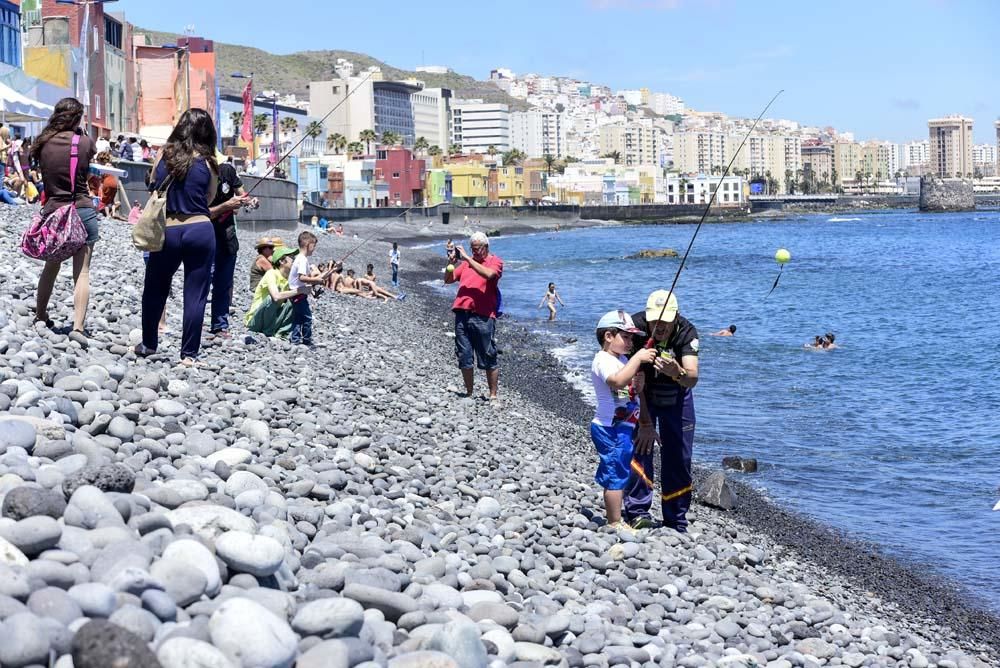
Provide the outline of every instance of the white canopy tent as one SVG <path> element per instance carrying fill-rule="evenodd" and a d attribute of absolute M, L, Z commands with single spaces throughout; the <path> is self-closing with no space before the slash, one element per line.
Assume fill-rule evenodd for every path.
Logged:
<path fill-rule="evenodd" d="M 0 81 L 0 121 L 7 123 L 22 123 L 44 121 L 50 117 L 54 110 L 52 106 L 40 102 L 18 92 Z"/>

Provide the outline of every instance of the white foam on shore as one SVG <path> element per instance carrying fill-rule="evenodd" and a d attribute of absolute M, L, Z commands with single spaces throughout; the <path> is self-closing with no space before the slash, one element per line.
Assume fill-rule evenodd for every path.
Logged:
<path fill-rule="evenodd" d="M 849 217 L 845 218 L 837 217 L 832 217 L 827 220 L 827 222 L 855 222 L 863 220 L 857 217 Z"/>
<path fill-rule="evenodd" d="M 586 357 L 586 352 L 578 341 L 553 348 L 550 351 L 563 366 L 565 370 L 564 377 L 571 386 L 579 392 L 587 403 L 591 405 L 596 405 L 596 399 L 589 374 L 582 364 Z"/>

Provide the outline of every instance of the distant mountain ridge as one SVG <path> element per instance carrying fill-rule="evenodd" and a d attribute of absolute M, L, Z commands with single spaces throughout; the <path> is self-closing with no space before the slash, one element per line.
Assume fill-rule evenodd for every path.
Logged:
<path fill-rule="evenodd" d="M 508 104 L 512 110 L 523 110 L 529 108 L 526 102 L 512 97 L 489 82 L 477 80 L 473 77 L 456 73 L 438 74 L 401 70 L 365 54 L 338 50 L 305 51 L 284 55 L 272 54 L 258 48 L 224 43 L 215 40 L 218 81 L 222 91 L 237 92 L 242 88 L 242 82 L 228 77 L 232 73 L 254 74 L 256 90 L 274 90 L 284 94 L 293 93 L 301 99 L 309 100 L 308 85 L 310 81 L 329 80 L 335 76 L 334 65 L 339 57 L 353 62 L 357 71 L 373 65 L 379 66 L 387 80 L 399 80 L 412 77 L 424 81 L 428 87 L 442 87 L 451 89 L 456 98 L 481 98 L 485 101 Z M 135 26 L 135 32 L 148 35 L 153 44 L 157 46 L 176 42 L 178 34 L 145 29 Z"/>

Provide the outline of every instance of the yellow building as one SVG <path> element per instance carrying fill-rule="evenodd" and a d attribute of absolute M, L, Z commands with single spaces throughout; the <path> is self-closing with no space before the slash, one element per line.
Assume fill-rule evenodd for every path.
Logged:
<path fill-rule="evenodd" d="M 854 181 L 858 172 L 864 172 L 863 152 L 860 144 L 852 142 L 836 142 L 834 146 L 833 161 L 836 174 L 835 185 L 843 187 L 844 181 Z"/>
<path fill-rule="evenodd" d="M 497 195 L 498 201 L 503 205 L 520 206 L 524 205 L 525 185 L 524 169 L 519 166 L 510 166 L 497 169 Z"/>
<path fill-rule="evenodd" d="M 489 169 L 481 165 L 469 164 L 446 165 L 445 169 L 451 174 L 452 190 L 452 202 L 459 206 L 486 206 L 488 201 L 488 189 Z"/>

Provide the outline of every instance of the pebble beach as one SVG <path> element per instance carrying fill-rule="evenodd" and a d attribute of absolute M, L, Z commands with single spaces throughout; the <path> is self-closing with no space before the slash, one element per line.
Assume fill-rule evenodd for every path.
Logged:
<path fill-rule="evenodd" d="M 424 282 L 438 275 L 441 263 L 428 251 L 405 250 L 400 271 L 406 301 L 385 303 L 326 293 L 314 302 L 314 337 L 322 346 L 310 349 L 246 333 L 241 318 L 250 300 L 246 270 L 254 259 L 253 235 L 241 233 L 232 339 L 215 341 L 205 333 L 200 368 L 179 367 L 180 272 L 167 308 L 170 331 L 155 356 L 136 360 L 143 267 L 124 223 L 104 221 L 92 268 L 88 348 L 66 338 L 73 312 L 70 270 L 64 266 L 50 306 L 55 330 L 31 322 L 39 264 L 19 254 L 18 241 L 32 208 L 0 206 L 0 260 L 8 269 L 0 288 L 0 666 L 219 668 L 500 668 L 504 666 L 829 666 L 982 667 L 1000 665 L 1000 620 L 969 603 L 952 586 L 773 506 L 746 485 L 731 481 L 740 501 L 733 512 L 695 503 L 688 535 L 660 530 L 614 532 L 605 526 L 587 425 L 591 410 L 565 381 L 559 364 L 517 322 L 500 324 L 501 401 L 483 401 L 484 379 L 478 374 L 476 398 L 459 397 L 449 302 Z M 418 237 L 397 225 L 358 249 L 345 264 L 360 274 L 371 261 L 384 284 L 390 238 Z M 323 235 L 315 261 L 341 258 L 363 240 Z M 290 245 L 297 233 L 276 231 Z"/>

